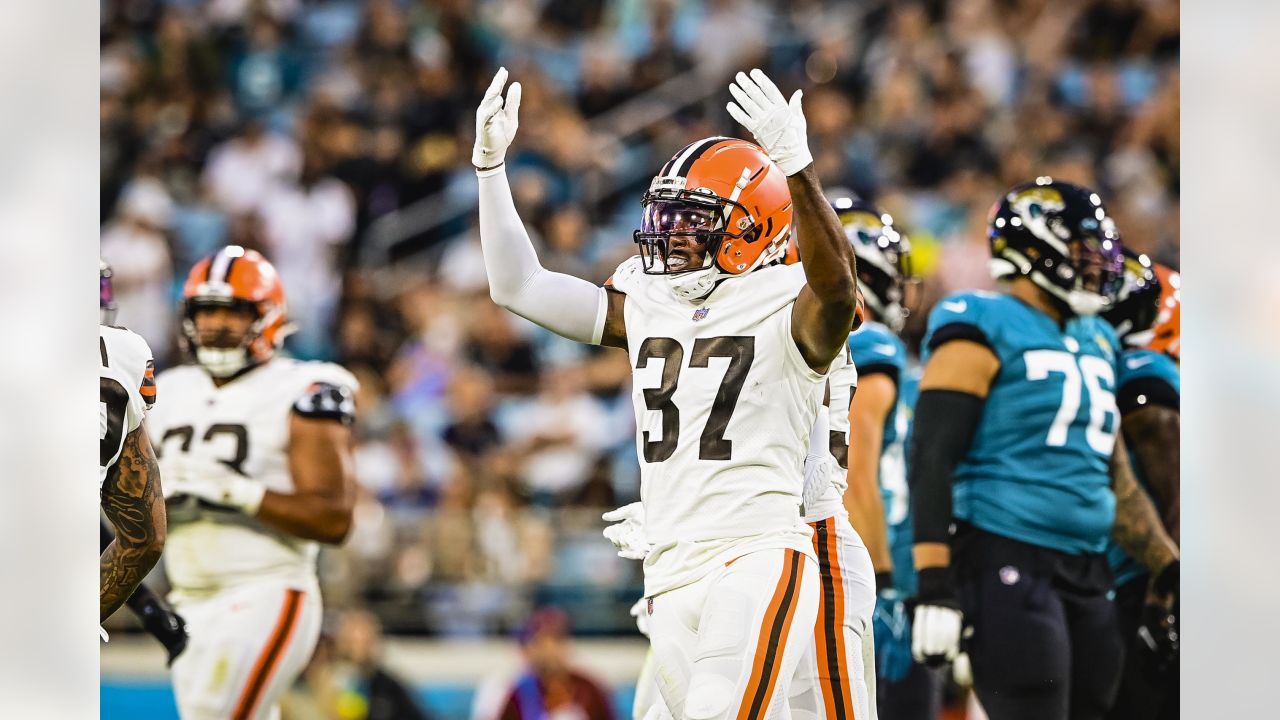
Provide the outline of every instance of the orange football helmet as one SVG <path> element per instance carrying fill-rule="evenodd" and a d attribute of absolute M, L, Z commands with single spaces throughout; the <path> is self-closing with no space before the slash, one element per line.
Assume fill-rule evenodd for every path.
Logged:
<path fill-rule="evenodd" d="M 758 145 L 742 140 L 725 137 L 712 137 L 694 142 L 679 151 L 657 174 L 642 199 L 642 226 L 632 236 L 639 246 L 646 274 L 671 275 L 673 291 L 689 300 L 705 296 L 722 276 L 739 276 L 786 256 L 792 227 L 792 202 L 786 178 Z M 697 245 L 703 252 L 701 263 L 681 249 L 685 244 Z M 677 235 L 692 239 L 677 246 L 670 241 Z"/>
<path fill-rule="evenodd" d="M 231 375 L 248 366 L 262 363 L 270 359 L 291 329 L 287 321 L 287 309 L 283 286 L 275 269 L 259 252 L 230 244 L 196 263 L 191 270 L 184 286 L 182 305 L 182 325 L 184 338 L 199 363 L 213 375 L 220 377 Z M 194 317 L 198 309 L 210 307 L 242 307 L 252 312 L 255 320 L 237 348 L 202 347 L 196 332 Z"/>
<path fill-rule="evenodd" d="M 1154 263 L 1154 270 L 1160 285 L 1160 294 L 1156 318 L 1152 328 L 1153 335 L 1148 345 L 1150 349 L 1166 353 L 1176 361 L 1180 361 L 1180 274 L 1165 265 Z"/>

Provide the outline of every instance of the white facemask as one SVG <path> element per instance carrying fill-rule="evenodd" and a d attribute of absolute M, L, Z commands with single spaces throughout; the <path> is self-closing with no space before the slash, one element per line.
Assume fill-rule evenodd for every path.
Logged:
<path fill-rule="evenodd" d="M 248 366 L 248 349 L 243 347 L 226 349 L 197 347 L 195 353 L 197 360 L 203 368 L 213 376 L 220 378 L 231 376 Z"/>
<path fill-rule="evenodd" d="M 1082 317 L 1095 316 L 1110 308 L 1111 302 L 1108 298 L 1098 293 L 1088 291 L 1077 288 L 1067 291 L 1048 281 L 1038 272 L 1031 272 L 1030 277 L 1038 286 L 1057 297 L 1067 304 L 1073 314 Z"/>
<path fill-rule="evenodd" d="M 1077 316 L 1094 316 L 1104 311 L 1110 307 L 1111 303 L 1106 297 L 1097 293 L 1076 289 L 1067 293 L 1065 299 L 1068 305 Z"/>

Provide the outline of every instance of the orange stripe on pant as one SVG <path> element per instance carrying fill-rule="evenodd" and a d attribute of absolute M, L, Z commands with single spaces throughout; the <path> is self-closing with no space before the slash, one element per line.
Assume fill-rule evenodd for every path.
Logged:
<path fill-rule="evenodd" d="M 843 571 L 840 565 L 835 518 L 810 523 L 815 532 L 813 542 L 819 561 L 821 588 L 819 608 L 815 630 L 816 656 L 819 667 L 818 676 L 828 720 L 858 720 L 854 709 L 852 679 L 848 671 L 847 646 L 843 630 L 845 610 L 845 597 Z"/>
<path fill-rule="evenodd" d="M 233 720 L 247 720 L 252 717 L 253 711 L 272 673 L 278 665 L 297 623 L 303 592 L 295 589 L 288 589 L 286 593 L 284 605 L 279 619 L 267 642 L 258 658 L 232 715 Z"/>
<path fill-rule="evenodd" d="M 767 712 L 777 680 L 782 658 L 795 609 L 799 603 L 798 595 L 802 580 L 800 570 L 803 557 L 796 550 L 785 550 L 782 573 L 762 620 L 750 677 L 740 704 L 736 720 L 760 720 Z"/>

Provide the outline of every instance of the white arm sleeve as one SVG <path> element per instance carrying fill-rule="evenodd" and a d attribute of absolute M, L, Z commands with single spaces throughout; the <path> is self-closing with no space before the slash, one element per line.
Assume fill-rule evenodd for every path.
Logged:
<path fill-rule="evenodd" d="M 806 463 L 823 458 L 829 453 L 830 436 L 830 424 L 829 407 L 820 405 L 811 431 L 809 448 L 806 455 Z"/>
<path fill-rule="evenodd" d="M 606 317 L 608 303 L 605 289 L 583 279 L 547 270 L 541 266 L 526 230 L 516 211 L 504 166 L 488 171 L 478 171 L 480 231 L 483 256 L 493 301 L 513 312 L 566 338 L 592 344 L 600 344 Z"/>

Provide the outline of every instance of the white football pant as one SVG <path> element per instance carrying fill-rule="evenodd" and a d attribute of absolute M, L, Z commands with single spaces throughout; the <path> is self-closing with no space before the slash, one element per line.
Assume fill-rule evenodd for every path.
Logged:
<path fill-rule="evenodd" d="M 813 542 L 819 561 L 821 591 L 816 621 L 809 636 L 810 642 L 792 685 L 789 702 L 794 720 L 871 720 L 876 718 L 874 648 L 872 620 L 876 597 L 874 571 L 869 554 L 845 513 L 809 524 L 815 531 Z"/>
<path fill-rule="evenodd" d="M 190 637 L 188 645 L 172 666 L 173 685 L 180 716 L 184 720 L 274 720 L 279 717 L 278 701 L 308 663 L 319 639 L 323 607 L 316 587 L 304 588 L 279 581 L 264 581 L 227 590 L 207 599 L 178 601 L 174 607 L 187 620 Z"/>
<path fill-rule="evenodd" d="M 760 720 L 790 717 L 786 707 L 792 679 L 811 639 L 818 608 L 819 584 L 817 563 L 795 549 L 757 550 L 731 561 L 696 582 L 653 597 L 649 621 L 654 677 L 663 701 L 647 708 L 683 720 Z"/>

